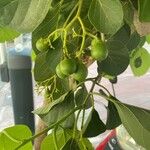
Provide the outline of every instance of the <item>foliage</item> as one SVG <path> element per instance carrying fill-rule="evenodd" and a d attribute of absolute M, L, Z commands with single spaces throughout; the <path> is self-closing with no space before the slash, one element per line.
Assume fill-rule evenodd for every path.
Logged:
<path fill-rule="evenodd" d="M 117 83 L 117 76 L 122 74 L 130 65 L 134 76 L 140 76 L 146 74 L 150 67 L 150 55 L 148 51 L 142 47 L 145 41 L 150 42 L 150 34 L 145 37 L 141 37 L 136 30 L 134 24 L 134 12 L 138 10 L 139 14 L 139 20 L 143 22 L 150 22 L 150 4 L 149 0 L 71 0 L 28 0 L 24 1 L 20 0 L 0 0 L 0 43 L 11 40 L 21 34 L 31 32 L 32 34 L 32 45 L 34 52 L 35 63 L 34 68 L 34 78 L 37 83 L 37 89 L 41 90 L 45 93 L 45 97 L 48 103 L 47 105 L 32 111 L 37 115 L 42 118 L 44 122 L 49 126 L 38 134 L 32 136 L 30 131 L 26 126 L 20 125 L 4 129 L 0 134 L 0 147 L 3 149 L 16 149 L 28 150 L 32 149 L 32 140 L 45 133 L 51 130 L 51 133 L 42 141 L 41 150 L 69 150 L 81 150 L 83 149 L 92 150 L 93 148 L 87 137 L 94 137 L 110 129 L 114 129 L 122 123 L 137 143 L 149 150 L 150 128 L 150 111 L 145 109 L 122 103 L 109 92 L 104 86 L 100 84 L 101 79 L 107 77 L 113 83 Z M 94 106 L 94 95 L 98 95 L 108 101 L 107 112 L 107 119 L 106 124 L 101 120 L 99 115 Z M 97 72 L 97 77 L 87 78 L 88 64 L 96 61 L 98 65 Z M 85 120 L 85 109 L 92 109 L 86 121 Z M 91 80 L 92 85 L 88 91 L 84 83 Z M 95 84 L 100 88 L 99 92 L 94 91 Z M 82 115 L 81 121 L 79 125 L 79 118 Z"/>
<path fill-rule="evenodd" d="M 13 150 L 19 146 L 22 142 L 23 141 L 25 141 L 28 137 L 29 139 L 32 135 L 31 131 L 30 130 L 27 126 L 23 125 L 15 125 L 17 126 L 10 127 L 3 130 L 0 134 L 0 148 L 3 149 L 8 149 Z M 21 149 L 22 150 L 32 149 L 32 145 L 31 140 L 30 142 L 23 146 Z"/>

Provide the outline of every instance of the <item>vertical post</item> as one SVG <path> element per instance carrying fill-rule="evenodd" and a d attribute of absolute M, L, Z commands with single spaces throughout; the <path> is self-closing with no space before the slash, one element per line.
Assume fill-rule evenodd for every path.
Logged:
<path fill-rule="evenodd" d="M 7 64 L 6 52 L 6 48 L 5 44 L 0 44 L 0 78 L 2 82 L 9 82 L 8 65 L 7 67 Z"/>
<path fill-rule="evenodd" d="M 7 56 L 8 60 L 8 65 L 10 81 L 12 97 L 13 104 L 13 108 L 15 124 L 24 124 L 28 126 L 34 134 L 34 116 L 31 111 L 33 110 L 33 90 L 32 83 L 31 64 L 31 60 L 30 56 L 25 55 L 21 52 L 19 53 L 14 50 L 16 49 L 9 51 Z"/>

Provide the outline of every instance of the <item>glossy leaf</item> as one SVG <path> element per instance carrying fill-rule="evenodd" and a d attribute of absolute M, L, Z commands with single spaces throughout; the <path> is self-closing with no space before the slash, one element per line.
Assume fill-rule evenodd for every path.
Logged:
<path fill-rule="evenodd" d="M 37 114 L 38 115 L 42 115 L 46 114 L 56 105 L 63 102 L 68 94 L 70 93 L 68 92 L 64 94 L 57 99 L 50 103 L 45 106 L 43 106 L 33 111 L 33 113 Z"/>
<path fill-rule="evenodd" d="M 80 150 L 79 146 L 76 140 L 71 138 L 72 139 L 69 139 L 65 145 L 60 149 L 62 150 Z"/>
<path fill-rule="evenodd" d="M 34 76 L 35 80 L 41 82 L 39 81 L 43 81 L 51 77 L 51 71 L 54 71 L 52 70 L 51 70 L 49 65 L 51 64 L 47 62 L 46 59 L 47 55 L 49 57 L 51 57 L 50 52 L 45 51 L 47 52 L 41 53 L 38 55 L 37 56 L 35 61 L 34 72 Z"/>
<path fill-rule="evenodd" d="M 67 129 L 65 130 L 67 135 L 70 135 L 71 139 L 69 140 L 72 140 L 73 135 L 74 137 L 73 141 L 74 139 L 74 141 L 77 145 L 80 150 L 84 150 L 82 149 L 89 150 L 94 150 L 94 149 L 91 142 L 87 139 L 89 138 L 82 138 L 84 137 L 80 138 L 81 136 L 81 131 L 76 131 L 75 135 L 74 136 L 74 131 L 69 129 Z M 65 143 L 67 144 L 70 142 L 68 141 Z"/>
<path fill-rule="evenodd" d="M 132 71 L 135 76 L 139 76 L 143 75 L 149 70 L 150 66 L 150 56 L 149 52 L 145 49 L 143 48 L 139 48 L 141 49 L 137 49 L 134 51 L 133 52 L 131 55 L 130 60 L 130 64 Z"/>
<path fill-rule="evenodd" d="M 87 150 L 94 150 L 94 149 L 92 145 L 88 139 L 87 138 L 83 138 L 81 139 L 69 139 L 67 143 L 63 146 L 61 150 L 84 150 L 82 149 Z"/>
<path fill-rule="evenodd" d="M 0 27 L 0 43 L 5 43 L 3 42 L 12 40 L 20 35 L 20 33 L 13 30 L 9 28 L 5 27 L 6 28 Z"/>
<path fill-rule="evenodd" d="M 86 146 L 86 150 L 94 150 L 94 146 L 93 148 L 92 143 L 87 139 L 89 138 L 82 138 L 79 142 L 79 146 L 81 150 L 85 149 Z"/>
<path fill-rule="evenodd" d="M 11 2 L 13 1 L 11 0 L 1 0 L 0 3 L 0 9 L 4 7 L 10 3 Z"/>
<path fill-rule="evenodd" d="M 150 44 L 150 35 L 147 35 L 146 38 L 147 43 Z"/>
<path fill-rule="evenodd" d="M 56 99 L 57 99 L 64 94 L 69 91 L 70 91 L 69 84 L 69 79 L 67 78 L 62 80 L 58 78 L 56 80 L 56 89 L 53 94 L 53 98 Z"/>
<path fill-rule="evenodd" d="M 120 103 L 115 103 L 117 109 L 122 122 L 125 127 L 130 135 L 132 136 L 137 143 L 137 144 L 141 145 L 147 149 L 149 149 L 150 147 L 150 141 L 149 143 L 150 135 L 150 111 L 148 110 L 137 107 L 130 105 L 125 104 L 118 102 Z"/>
<path fill-rule="evenodd" d="M 129 42 L 128 40 L 126 47 L 127 45 L 128 50 L 131 51 L 138 47 L 142 47 L 143 46 L 145 41 L 145 37 L 141 37 L 137 32 L 133 32 L 131 36 L 130 37 Z"/>
<path fill-rule="evenodd" d="M 106 131 L 106 127 L 105 125 L 100 118 L 98 113 L 95 109 L 90 112 L 92 113 L 90 113 L 88 118 L 83 128 L 83 136 L 86 137 L 94 137 Z"/>
<path fill-rule="evenodd" d="M 31 137 L 32 135 L 31 131 L 30 130 L 27 126 L 23 125 L 15 125 L 17 126 L 10 127 L 3 130 L 0 134 L 0 148 L 6 150 L 13 150 L 17 147 L 26 139 Z M 27 143 L 25 146 L 24 146 L 19 149 L 21 150 L 31 150 L 32 148 L 32 142 Z"/>
<path fill-rule="evenodd" d="M 93 29 L 93 26 L 90 21 L 88 17 L 88 13 L 90 8 L 91 0 L 83 0 L 83 4 L 81 10 L 81 16 L 80 14 L 82 21 L 83 19 L 83 22 L 86 28 L 89 29 Z"/>
<path fill-rule="evenodd" d="M 113 34 L 122 26 L 123 20 L 123 13 L 122 6 L 119 0 L 92 0 L 89 11 L 89 19 L 93 25 L 98 31 L 108 34 Z"/>
<path fill-rule="evenodd" d="M 65 100 L 64 98 L 63 102 L 56 104 L 58 105 L 53 106 L 47 114 L 44 114 L 40 115 L 39 113 L 39 115 L 42 119 L 47 125 L 51 125 L 51 124 L 55 123 L 60 120 L 66 115 L 75 107 L 74 100 L 74 94 L 73 92 L 69 92 L 67 96 L 66 94 Z M 75 115 L 73 114 L 69 116 L 62 124 L 63 127 L 68 128 L 72 128 L 74 124 Z"/>
<path fill-rule="evenodd" d="M 130 1 L 125 1 L 123 4 L 124 18 L 125 22 L 129 25 L 132 25 L 133 24 L 134 14 L 134 10 L 132 5 Z"/>
<path fill-rule="evenodd" d="M 98 71 L 103 72 L 107 74 L 112 76 L 116 76 L 120 74 L 125 71 L 129 64 L 129 57 L 128 50 L 121 42 L 117 41 L 108 41 L 106 45 L 108 50 L 108 56 L 104 61 L 100 62 L 98 62 Z"/>
<path fill-rule="evenodd" d="M 93 146 L 92 145 L 88 139 L 86 138 L 84 138 L 80 139 L 80 133 L 78 130 L 76 133 L 74 139 L 72 139 L 73 133 L 74 135 L 73 130 L 67 129 L 63 130 L 59 129 L 56 133 L 57 145 L 59 149 L 64 149 L 68 150 L 70 148 L 78 148 L 80 150 L 87 148 L 85 149 L 90 150 L 94 150 Z M 49 134 L 43 141 L 41 145 L 41 150 L 47 150 L 47 149 L 51 150 L 55 150 L 54 140 L 53 138 L 53 134 Z M 73 140 L 73 143 L 77 146 L 75 147 L 73 146 L 71 141 Z"/>
<path fill-rule="evenodd" d="M 62 146 L 63 147 L 67 141 L 71 138 L 71 134 L 70 136 L 65 130 L 58 130 L 56 133 L 57 143 L 60 150 Z M 42 142 L 41 146 L 41 150 L 56 150 L 55 147 L 54 143 L 53 134 L 49 134 Z"/>
<path fill-rule="evenodd" d="M 43 81 L 49 78 L 54 75 L 55 75 L 55 69 L 58 63 L 60 62 L 62 54 L 62 47 L 60 39 L 56 39 L 58 40 L 54 41 L 53 45 L 55 49 L 52 49 L 52 48 L 45 52 L 38 54 L 35 61 L 34 72 L 34 76 L 36 81 Z"/>
<path fill-rule="evenodd" d="M 0 25 L 10 27 L 20 32 L 30 32 L 32 31 L 42 22 L 46 15 L 50 7 L 51 1 L 52 0 L 44 0 L 46 1 L 40 0 L 25 0 L 27 1 L 17 0 L 13 1 L 13 2 L 9 0 L 6 0 L 2 2 L 1 3 L 3 7 L 0 7 L 0 17 L 1 15 L 0 21 Z"/>
<path fill-rule="evenodd" d="M 32 62 L 35 62 L 36 58 L 36 55 L 34 51 L 32 49 L 31 54 L 31 58 Z"/>
<path fill-rule="evenodd" d="M 77 91 L 75 95 L 75 101 L 77 106 L 81 106 L 84 102 L 88 94 L 88 92 L 85 86 L 86 85 L 83 86 L 79 89 Z M 86 104 L 85 108 L 87 109 L 91 107 L 92 106 L 91 101 L 91 97 L 90 97 L 86 100 Z"/>
<path fill-rule="evenodd" d="M 131 2 L 136 10 L 138 10 L 138 0 L 132 0 Z"/>
<path fill-rule="evenodd" d="M 109 130 L 114 129 L 120 125 L 121 123 L 121 121 L 117 110 L 115 105 L 111 102 L 109 100 L 107 110 L 107 115 L 106 128 Z"/>
<path fill-rule="evenodd" d="M 150 22 L 150 1 L 148 0 L 138 0 L 139 8 L 139 18 L 141 22 Z"/>
<path fill-rule="evenodd" d="M 111 41 L 118 41 L 125 45 L 126 45 L 130 38 L 131 29 L 130 28 L 126 23 L 125 25 L 120 28 L 116 33 L 117 34 L 115 34 L 108 40 Z"/>

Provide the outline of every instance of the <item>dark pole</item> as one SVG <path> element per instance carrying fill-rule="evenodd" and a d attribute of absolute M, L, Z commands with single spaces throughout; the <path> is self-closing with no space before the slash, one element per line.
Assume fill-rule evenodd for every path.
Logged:
<path fill-rule="evenodd" d="M 34 116 L 31 112 L 33 109 L 33 89 L 32 84 L 31 65 L 31 60 L 30 56 L 22 55 L 21 54 L 14 51 L 10 51 L 9 53 L 8 51 L 8 64 L 9 74 L 11 89 L 13 105 L 13 109 L 14 115 L 15 124 L 24 124 L 28 126 L 31 130 L 33 134 L 34 132 Z"/>

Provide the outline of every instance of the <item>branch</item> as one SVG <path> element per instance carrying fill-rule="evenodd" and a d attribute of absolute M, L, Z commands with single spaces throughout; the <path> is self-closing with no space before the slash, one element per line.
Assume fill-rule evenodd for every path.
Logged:
<path fill-rule="evenodd" d="M 47 132 L 51 129 L 63 122 L 73 113 L 78 110 L 82 108 L 83 106 L 82 105 L 80 106 L 75 108 L 71 111 L 64 117 L 55 123 L 50 126 L 39 133 L 23 141 L 23 143 L 18 146 L 15 150 L 17 150 L 28 143 L 28 142 L 32 141 L 39 136 Z"/>

